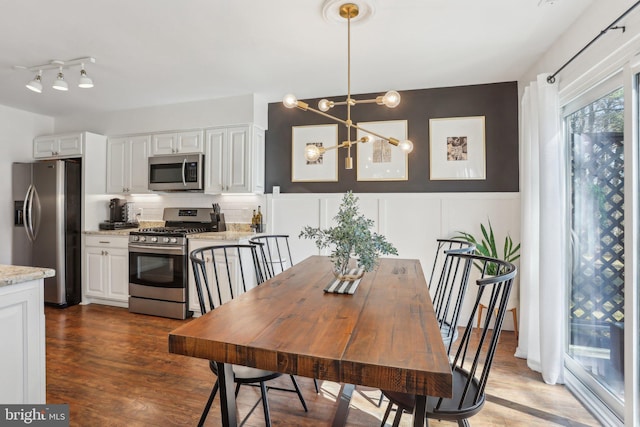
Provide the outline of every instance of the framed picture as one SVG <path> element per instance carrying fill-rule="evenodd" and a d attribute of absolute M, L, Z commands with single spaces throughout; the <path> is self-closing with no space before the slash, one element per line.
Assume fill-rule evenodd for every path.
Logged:
<path fill-rule="evenodd" d="M 485 117 L 480 115 L 475 117 L 464 117 L 433 119 L 429 119 L 430 147 L 430 180 L 481 180 L 486 179 L 485 140 Z"/>
<path fill-rule="evenodd" d="M 358 129 L 357 139 L 367 135 L 371 138 L 368 143 L 357 143 L 357 181 L 397 181 L 408 180 L 408 153 L 380 138 Z M 407 139 L 407 120 L 398 120 L 396 121 L 364 122 L 356 124 L 365 129 L 387 137 L 392 137 L 401 141 Z"/>
<path fill-rule="evenodd" d="M 338 144 L 338 124 L 323 125 L 297 126 L 292 127 L 292 182 L 334 181 L 338 181 L 337 149 L 330 150 L 324 153 L 315 161 L 308 161 L 305 157 L 305 148 L 309 145 L 315 145 L 319 147 L 332 147 Z"/>

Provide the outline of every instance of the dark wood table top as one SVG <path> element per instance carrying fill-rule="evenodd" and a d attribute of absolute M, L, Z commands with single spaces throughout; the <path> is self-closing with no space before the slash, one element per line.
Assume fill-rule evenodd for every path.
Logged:
<path fill-rule="evenodd" d="M 172 331 L 169 336 L 169 351 L 173 353 L 325 380 L 431 396 L 452 397 L 451 371 L 419 260 L 383 258 L 375 271 L 365 274 L 354 295 L 330 294 L 322 291 L 332 278 L 331 263 L 327 257 L 312 256 L 268 281 L 208 313 Z"/>

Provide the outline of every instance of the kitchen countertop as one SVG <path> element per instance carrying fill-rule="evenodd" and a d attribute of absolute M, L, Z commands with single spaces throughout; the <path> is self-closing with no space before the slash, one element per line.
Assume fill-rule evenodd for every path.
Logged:
<path fill-rule="evenodd" d="M 16 266 L 6 265 L 0 265 L 0 287 L 5 286 L 22 283 L 25 282 L 55 276 L 55 271 L 54 269 L 39 267 Z"/>
<path fill-rule="evenodd" d="M 249 238 L 257 235 L 252 231 L 250 231 L 249 224 L 239 223 L 229 223 L 227 226 L 228 231 L 220 232 L 207 232 L 192 234 L 188 235 L 190 239 L 219 240 L 237 240 Z M 84 234 L 89 235 L 125 236 L 128 236 L 130 232 L 140 230 L 137 228 L 126 228 L 128 229 L 106 230 L 99 230 L 85 231 Z M 141 224 L 146 227 L 148 224 Z"/>
<path fill-rule="evenodd" d="M 252 237 L 256 235 L 255 233 L 242 231 L 225 231 L 223 232 L 208 232 L 192 234 L 188 235 L 189 239 L 219 240 L 238 240 Z M 128 236 L 131 231 L 136 231 L 139 229 L 120 229 L 118 230 L 108 230 L 86 231 L 83 234 L 90 235 L 99 235 L 122 236 Z"/>
<path fill-rule="evenodd" d="M 225 231 L 223 232 L 206 232 L 202 233 L 192 234 L 187 237 L 190 239 L 215 240 L 235 240 L 248 239 L 257 235 L 253 232 L 247 231 Z"/>
<path fill-rule="evenodd" d="M 136 231 L 139 229 L 135 228 L 126 228 L 128 229 L 106 230 L 101 230 L 85 231 L 84 234 L 89 235 L 101 235 L 122 236 L 128 236 L 131 231 Z"/>

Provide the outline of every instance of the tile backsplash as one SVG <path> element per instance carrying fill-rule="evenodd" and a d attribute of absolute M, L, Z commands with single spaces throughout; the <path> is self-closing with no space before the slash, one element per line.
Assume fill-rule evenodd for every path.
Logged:
<path fill-rule="evenodd" d="M 160 194 L 136 195 L 126 197 L 127 201 L 134 203 L 134 210 L 136 213 L 139 221 L 162 221 L 164 207 L 178 207 L 185 208 L 189 207 L 198 208 L 202 207 L 211 208 L 212 203 L 218 203 L 221 208 L 221 213 L 225 213 L 225 219 L 227 223 L 243 223 L 250 224 L 253 212 L 258 206 L 262 206 L 262 211 L 264 216 L 266 199 L 264 195 L 208 195 L 200 193 L 164 193 Z"/>

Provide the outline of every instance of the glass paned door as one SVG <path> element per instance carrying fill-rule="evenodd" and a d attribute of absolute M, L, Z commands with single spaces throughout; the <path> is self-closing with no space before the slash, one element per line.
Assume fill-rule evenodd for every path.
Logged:
<path fill-rule="evenodd" d="M 565 126 L 570 147 L 571 231 L 571 281 L 569 295 L 568 349 L 567 354 L 573 363 L 567 364 L 576 376 L 584 380 L 596 394 L 606 401 L 612 399 L 624 402 L 624 327 L 625 323 L 624 302 L 624 164 L 623 149 L 624 107 L 623 89 L 619 88 L 591 102 L 565 117 Z"/>

